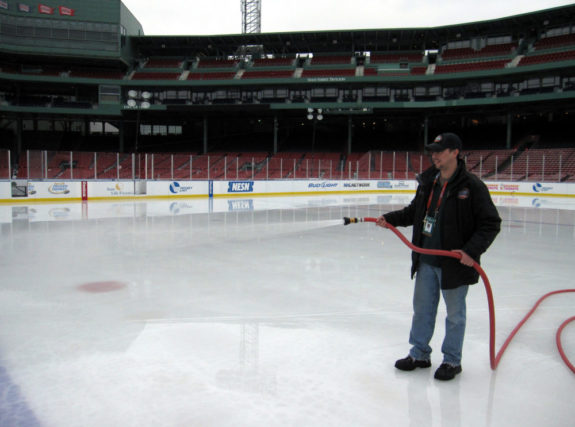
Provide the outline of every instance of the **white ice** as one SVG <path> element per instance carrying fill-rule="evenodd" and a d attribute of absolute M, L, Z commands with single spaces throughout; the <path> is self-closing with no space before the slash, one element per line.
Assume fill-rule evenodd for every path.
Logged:
<path fill-rule="evenodd" d="M 409 278 L 410 252 L 392 232 L 367 223 L 342 226 L 343 216 L 374 216 L 403 206 L 412 196 L 365 195 L 308 197 L 51 204 L 0 206 L 0 426 L 56 427 L 259 426 L 572 426 L 575 419 L 575 376 L 562 361 L 555 345 L 556 328 L 575 313 L 575 294 L 560 295 L 546 301 L 513 341 L 495 372 L 489 367 L 489 326 L 486 294 L 481 282 L 470 289 L 462 374 L 449 383 L 433 380 L 434 369 L 440 364 L 445 312 L 441 302 L 434 339 L 433 368 L 406 373 L 395 370 L 394 361 L 407 355 L 413 281 Z M 503 220 L 502 231 L 481 261 L 493 285 L 497 320 L 497 348 L 542 294 L 556 289 L 575 288 L 575 199 L 531 199 L 500 197 L 495 199 Z M 575 364 L 575 324 L 570 324 L 563 332 L 564 350 Z M 98 282 L 113 282 L 117 287 L 98 286 Z M 410 229 L 399 229 L 410 237 Z"/>

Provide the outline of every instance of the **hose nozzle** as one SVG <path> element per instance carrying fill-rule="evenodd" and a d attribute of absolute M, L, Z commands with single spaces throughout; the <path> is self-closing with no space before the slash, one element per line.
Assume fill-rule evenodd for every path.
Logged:
<path fill-rule="evenodd" d="M 352 223 L 369 222 L 377 222 L 377 218 L 371 217 L 355 218 L 343 217 L 344 225 L 348 225 Z"/>
<path fill-rule="evenodd" d="M 344 226 L 349 224 L 354 223 L 362 222 L 362 218 L 353 218 L 345 217 L 343 218 L 344 222 Z"/>

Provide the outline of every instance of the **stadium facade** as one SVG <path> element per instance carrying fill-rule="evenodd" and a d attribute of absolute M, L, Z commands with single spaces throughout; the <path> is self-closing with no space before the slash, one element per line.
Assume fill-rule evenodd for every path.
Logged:
<path fill-rule="evenodd" d="M 13 162 L 26 150 L 54 150 L 138 152 L 184 152 L 204 154 L 216 151 L 263 151 L 271 153 L 294 150 L 348 153 L 373 150 L 418 150 L 438 132 L 449 130 L 460 133 L 467 145 L 474 148 L 551 147 L 572 146 L 575 109 L 575 4 L 493 20 L 437 27 L 197 36 L 146 36 L 140 23 L 120 0 L 56 0 L 28 1 L 4 0 L 0 2 L 0 148 L 11 150 Z"/>

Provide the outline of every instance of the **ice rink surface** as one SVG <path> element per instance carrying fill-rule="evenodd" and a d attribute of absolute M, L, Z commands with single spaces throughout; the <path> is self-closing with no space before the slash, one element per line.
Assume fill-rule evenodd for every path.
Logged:
<path fill-rule="evenodd" d="M 442 301 L 433 342 L 432 368 L 407 373 L 395 370 L 394 361 L 407 355 L 413 282 L 409 278 L 410 252 L 393 233 L 370 224 L 338 225 L 343 216 L 373 216 L 402 207 L 412 196 L 352 195 L 312 197 L 44 204 L 0 206 L 0 425 L 61 427 L 256 426 L 574 426 L 575 414 L 575 376 L 562 361 L 555 345 L 555 333 L 561 322 L 575 314 L 575 294 L 558 295 L 545 302 L 514 339 L 496 371 L 490 371 L 488 305 L 482 282 L 471 288 L 468 298 L 468 320 L 461 375 L 449 383 L 433 380 L 433 372 L 440 365 L 445 312 Z M 496 310 L 497 348 L 540 296 L 549 291 L 575 287 L 575 199 L 495 197 L 503 221 L 501 233 L 481 261 L 493 285 Z M 572 322 L 563 332 L 564 351 L 575 362 L 575 326 Z"/>

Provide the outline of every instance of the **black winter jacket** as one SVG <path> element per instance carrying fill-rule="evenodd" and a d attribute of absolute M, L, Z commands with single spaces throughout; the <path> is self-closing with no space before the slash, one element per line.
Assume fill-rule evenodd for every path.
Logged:
<path fill-rule="evenodd" d="M 485 184 L 477 177 L 467 171 L 463 162 L 459 160 L 457 169 L 447 186 L 443 201 L 442 213 L 439 217 L 442 249 L 446 250 L 461 249 L 479 263 L 481 254 L 487 250 L 500 230 L 501 219 L 495 207 Z M 391 212 L 384 215 L 387 222 L 394 226 L 413 226 L 412 244 L 421 247 L 423 222 L 426 212 L 426 206 L 434 179 L 439 171 L 433 166 L 418 176 L 419 185 L 414 198 L 410 204 L 403 209 Z M 464 285 L 474 284 L 478 282 L 479 275 L 474 268 L 463 265 L 456 258 L 440 257 L 440 261 L 442 272 L 442 289 L 451 289 Z M 420 255 L 412 251 L 412 262 L 411 277 L 413 278 L 418 267 Z"/>

